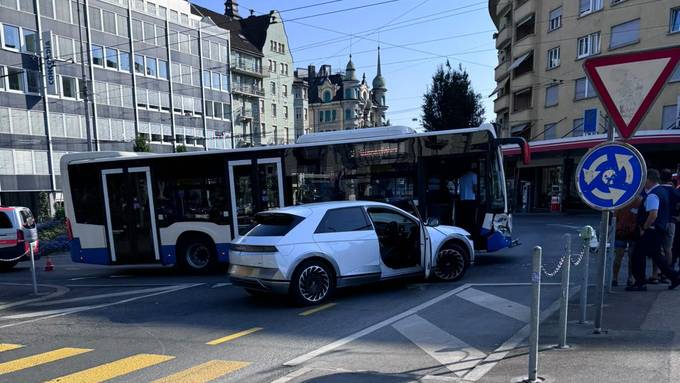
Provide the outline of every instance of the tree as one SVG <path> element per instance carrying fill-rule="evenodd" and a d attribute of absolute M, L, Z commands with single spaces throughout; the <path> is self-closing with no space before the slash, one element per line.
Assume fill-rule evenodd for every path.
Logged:
<path fill-rule="evenodd" d="M 140 134 L 138 134 L 135 138 L 133 147 L 133 151 L 136 152 L 150 152 L 150 148 L 149 143 L 147 139 L 144 135 Z"/>
<path fill-rule="evenodd" d="M 180 153 L 187 152 L 187 147 L 183 144 L 179 144 L 181 145 L 177 145 L 175 150 L 176 150 L 177 153 Z"/>
<path fill-rule="evenodd" d="M 482 95 L 474 92 L 467 72 L 460 65 L 458 70 L 453 70 L 448 61 L 444 67 L 440 65 L 432 78 L 432 84 L 424 96 L 423 113 L 422 119 L 424 127 L 429 130 L 439 130 L 458 129 L 478 126 L 483 123 L 483 116 L 485 111 L 481 103 Z"/>

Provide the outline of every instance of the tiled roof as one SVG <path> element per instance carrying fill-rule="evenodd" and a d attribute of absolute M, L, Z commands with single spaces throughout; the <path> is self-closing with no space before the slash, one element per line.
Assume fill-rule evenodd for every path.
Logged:
<path fill-rule="evenodd" d="M 211 10 L 192 3 L 192 13 L 199 16 L 208 16 L 219 27 L 230 31 L 230 37 L 231 45 L 233 49 L 247 52 L 258 56 L 262 56 L 261 50 L 248 40 L 242 29 L 242 20 L 232 19 L 224 15 Z"/>

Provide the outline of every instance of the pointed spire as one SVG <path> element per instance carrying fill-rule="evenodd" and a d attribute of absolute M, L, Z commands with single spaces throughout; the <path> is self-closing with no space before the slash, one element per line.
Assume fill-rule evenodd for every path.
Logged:
<path fill-rule="evenodd" d="M 379 47 L 378 45 L 378 54 L 377 69 L 377 73 L 372 83 L 374 89 L 385 89 L 386 85 L 385 86 L 385 81 L 382 75 L 381 70 L 380 45 Z"/>
<path fill-rule="evenodd" d="M 355 68 L 354 64 L 352 60 L 352 56 L 350 53 L 349 58 L 349 60 L 346 66 L 345 75 L 344 79 L 346 80 L 355 81 L 356 79 L 355 72 Z"/>
<path fill-rule="evenodd" d="M 378 44 L 378 53 L 377 70 L 377 76 L 381 76 L 381 64 L 380 51 L 380 47 Z"/>

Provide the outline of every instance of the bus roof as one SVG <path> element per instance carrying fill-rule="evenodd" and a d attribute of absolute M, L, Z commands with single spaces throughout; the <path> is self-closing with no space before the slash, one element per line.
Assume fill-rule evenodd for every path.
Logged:
<path fill-rule="evenodd" d="M 483 124 L 478 127 L 447 130 L 441 131 L 431 131 L 419 132 L 415 129 L 403 126 L 368 128 L 335 132 L 316 133 L 308 134 L 317 137 L 327 137 L 322 140 L 317 138 L 312 138 L 310 142 L 300 142 L 303 136 L 298 139 L 298 143 L 293 144 L 270 146 L 262 146 L 232 149 L 201 151 L 178 153 L 139 153 L 110 151 L 106 152 L 82 152 L 65 154 L 61 160 L 61 164 L 84 163 L 92 163 L 131 160 L 146 158 L 151 159 L 186 156 L 216 155 L 222 153 L 261 151 L 316 146 L 320 144 L 330 144 L 353 143 L 365 141 L 378 141 L 386 139 L 393 139 L 431 136 L 447 134 L 463 134 L 484 131 L 488 131 L 495 138 L 495 130 L 492 124 Z M 360 132 L 364 130 L 371 130 L 365 136 Z M 378 134 L 376 130 L 383 130 L 384 135 Z M 329 133 L 334 135 L 322 136 Z"/>

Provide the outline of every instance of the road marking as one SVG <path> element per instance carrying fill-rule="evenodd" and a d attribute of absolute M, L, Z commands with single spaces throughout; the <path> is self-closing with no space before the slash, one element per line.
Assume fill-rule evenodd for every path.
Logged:
<path fill-rule="evenodd" d="M 63 348 L 51 351 L 26 357 L 2 363 L 0 363 L 0 375 L 7 374 L 55 361 L 93 351 L 92 349 L 70 348 Z"/>
<path fill-rule="evenodd" d="M 328 303 L 305 311 L 298 314 L 300 316 L 308 316 L 323 310 L 336 306 L 336 303 Z"/>
<path fill-rule="evenodd" d="M 57 304 L 79 302 L 89 300 L 93 300 L 103 298 L 107 298 L 123 296 L 140 294 L 157 292 L 161 291 L 170 290 L 177 286 L 171 286 L 151 288 L 119 292 L 115 293 L 99 294 L 67 299 L 63 299 L 54 301 L 43 302 L 32 304 L 32 306 L 42 306 L 53 305 Z"/>
<path fill-rule="evenodd" d="M 169 293 L 203 285 L 203 283 L 194 283 L 196 284 L 183 285 L 170 289 L 158 292 L 130 298 L 114 302 L 96 305 L 84 306 L 62 310 L 51 310 L 55 314 L 48 314 L 45 316 L 29 320 L 25 320 L 19 322 L 0 325 L 0 329 L 5 328 L 29 324 L 35 322 L 84 311 L 98 309 L 123 304 L 155 296 Z M 8 319 L 14 316 L 8 317 L 0 317 L 0 319 Z"/>
<path fill-rule="evenodd" d="M 109 278 L 128 278 L 133 277 L 132 275 L 110 275 Z"/>
<path fill-rule="evenodd" d="M 452 335 L 419 316 L 414 314 L 393 324 L 392 327 L 437 361 L 460 377 L 474 367 L 486 357 L 486 354 L 464 342 L 460 339 Z"/>
<path fill-rule="evenodd" d="M 495 367 L 496 364 L 505 358 L 508 353 L 518 347 L 530 334 L 530 324 L 527 324 L 519 330 L 509 339 L 488 356 L 478 365 L 463 378 L 467 381 L 471 381 L 476 382 Z M 556 312 L 560 307 L 560 299 L 557 299 L 545 310 L 541 312 L 540 318 L 540 322 L 542 322 Z M 580 291 L 580 286 L 570 289 L 569 296 L 570 298 Z"/>
<path fill-rule="evenodd" d="M 174 356 L 159 355 L 151 354 L 138 354 L 132 356 L 91 368 L 67 375 L 45 382 L 46 383 L 100 383 L 121 376 L 158 364 L 162 363 L 175 358 Z"/>
<path fill-rule="evenodd" d="M 69 279 L 71 281 L 76 281 L 90 279 L 95 279 L 99 277 L 93 276 L 87 276 L 85 277 L 77 277 Z"/>
<path fill-rule="evenodd" d="M 40 284 L 39 287 L 42 286 L 48 287 L 56 289 L 56 291 L 50 294 L 41 297 L 24 300 L 11 303 L 4 304 L 0 304 L 0 310 L 32 303 L 54 299 L 64 295 L 70 291 L 70 289 L 64 286 L 52 285 Z M 31 286 L 31 284 L 0 283 L 0 285 L 17 286 Z"/>
<path fill-rule="evenodd" d="M 210 287 L 213 288 L 211 289 L 218 288 L 227 286 L 231 286 L 233 284 L 231 283 L 217 283 Z"/>
<path fill-rule="evenodd" d="M 468 288 L 470 284 L 466 284 L 457 288 L 451 290 L 407 310 L 350 335 L 328 344 L 284 363 L 285 366 L 296 366 L 306 362 L 318 356 L 333 350 L 357 339 L 414 314 L 421 310 L 431 306 L 458 293 Z"/>
<path fill-rule="evenodd" d="M 259 327 L 255 327 L 250 329 L 242 331 L 220 338 L 210 341 L 205 344 L 210 345 L 217 345 L 234 340 L 241 337 L 251 334 L 258 331 L 264 329 Z"/>
<path fill-rule="evenodd" d="M 251 363 L 236 361 L 213 360 L 168 376 L 154 381 L 151 383 L 204 383 L 209 382 L 249 365 Z"/>
<path fill-rule="evenodd" d="M 510 300 L 479 290 L 471 288 L 456 294 L 457 296 L 470 302 L 523 322 L 528 322 L 530 317 L 530 308 L 526 306 Z"/>
<path fill-rule="evenodd" d="M 9 351 L 24 347 L 23 345 L 15 344 L 0 343 L 0 352 Z"/>

